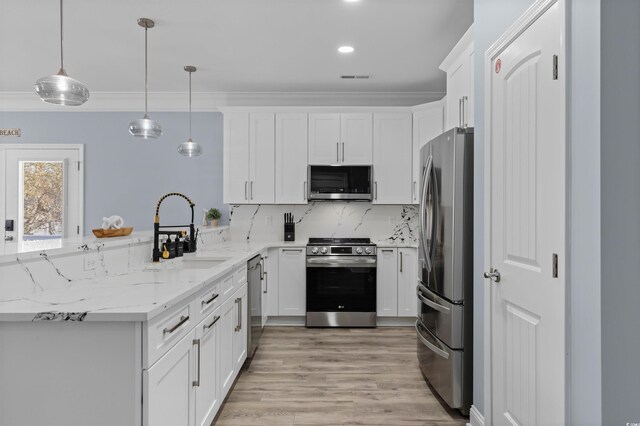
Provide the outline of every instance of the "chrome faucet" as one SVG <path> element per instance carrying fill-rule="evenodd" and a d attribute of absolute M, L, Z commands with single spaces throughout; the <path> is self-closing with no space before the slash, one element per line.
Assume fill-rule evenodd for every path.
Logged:
<path fill-rule="evenodd" d="M 160 226 L 159 211 L 162 202 L 167 198 L 171 196 L 178 196 L 183 198 L 188 202 L 191 209 L 191 222 L 189 225 L 189 238 L 188 245 L 185 241 L 183 252 L 191 253 L 196 251 L 197 245 L 194 223 L 194 208 L 195 204 L 186 196 L 180 193 L 174 193 L 169 193 L 161 197 L 156 206 L 154 222 L 154 244 L 152 256 L 153 262 L 159 262 L 161 257 L 167 259 L 169 254 L 166 247 L 161 256 L 159 245 L 160 235 L 167 235 L 169 239 L 172 235 L 176 235 L 176 252 L 179 242 L 179 238 L 187 233 L 183 230 L 171 230 L 161 231 L 160 228 L 172 228 L 185 227 L 188 225 L 176 225 Z"/>

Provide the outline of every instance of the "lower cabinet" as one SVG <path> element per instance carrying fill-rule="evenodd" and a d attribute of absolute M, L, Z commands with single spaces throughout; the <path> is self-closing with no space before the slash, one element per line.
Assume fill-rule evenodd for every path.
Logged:
<path fill-rule="evenodd" d="M 306 255 L 305 248 L 300 248 L 280 248 L 279 252 L 278 271 L 278 292 L 279 294 L 278 303 L 279 316 L 304 316 L 306 313 Z"/>
<path fill-rule="evenodd" d="M 194 382 L 198 381 L 195 390 L 195 426 L 209 426 L 212 422 L 222 402 L 219 369 L 220 371 L 220 363 L 219 363 L 221 348 L 219 340 L 220 334 L 220 309 L 217 309 L 201 322 L 198 325 L 195 330 L 195 339 L 198 343 L 197 351 L 198 349 L 195 378 Z"/>
<path fill-rule="evenodd" d="M 235 326 L 233 328 L 233 367 L 235 371 L 235 375 L 236 377 L 247 357 L 248 343 L 248 328 L 250 326 L 247 314 L 248 309 L 247 286 L 245 285 L 237 292 L 231 300 L 233 301 L 234 305 Z"/>
<path fill-rule="evenodd" d="M 417 261 L 417 250 L 413 248 L 378 248 L 377 252 L 377 317 L 415 317 L 417 313 L 417 305 L 416 288 L 418 276 Z"/>
<path fill-rule="evenodd" d="M 183 338 L 149 369 L 144 372 L 144 387 L 148 390 L 145 407 L 146 415 L 146 425 L 152 426 L 194 425 L 195 393 L 194 379 L 195 365 L 197 361 L 197 350 L 195 344 L 195 329 Z"/>

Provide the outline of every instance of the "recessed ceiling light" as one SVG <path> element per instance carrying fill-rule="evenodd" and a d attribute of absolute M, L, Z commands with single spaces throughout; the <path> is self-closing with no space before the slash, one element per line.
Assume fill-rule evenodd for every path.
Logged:
<path fill-rule="evenodd" d="M 338 52 L 343 53 L 350 53 L 354 52 L 354 48 L 351 46 L 342 46 L 338 48 Z"/>

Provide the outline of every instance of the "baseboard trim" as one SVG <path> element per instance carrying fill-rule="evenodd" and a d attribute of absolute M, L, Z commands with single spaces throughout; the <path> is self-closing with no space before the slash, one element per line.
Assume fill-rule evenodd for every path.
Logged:
<path fill-rule="evenodd" d="M 305 326 L 305 316 L 279 316 L 275 317 L 269 317 L 265 326 Z M 389 327 L 412 326 L 415 324 L 416 318 L 414 317 L 377 317 L 377 327 Z"/>
<path fill-rule="evenodd" d="M 472 405 L 470 411 L 470 422 L 466 425 L 473 426 L 484 426 L 484 418 L 483 416 L 476 407 Z"/>

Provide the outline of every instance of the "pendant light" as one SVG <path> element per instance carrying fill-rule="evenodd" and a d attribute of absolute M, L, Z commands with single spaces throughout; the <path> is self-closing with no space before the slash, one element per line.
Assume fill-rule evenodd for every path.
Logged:
<path fill-rule="evenodd" d="M 63 56 L 63 0 L 60 0 L 60 68 L 57 74 L 44 77 L 37 80 L 34 86 L 35 93 L 45 102 L 59 105 L 78 106 L 84 104 L 89 98 L 90 93 L 85 84 L 75 79 L 68 77 L 64 69 Z"/>
<path fill-rule="evenodd" d="M 192 119 L 191 115 L 192 109 L 192 94 L 191 77 L 192 73 L 196 71 L 196 67 L 188 65 L 183 68 L 189 73 L 189 138 L 187 141 L 180 144 L 177 149 L 180 154 L 184 156 L 191 157 L 198 156 L 202 154 L 202 148 L 197 142 L 193 142 L 192 137 Z"/>
<path fill-rule="evenodd" d="M 138 18 L 138 25 L 145 29 L 145 114 L 143 118 L 132 121 L 129 125 L 129 131 L 131 135 L 146 139 L 155 139 L 162 135 L 162 128 L 159 123 L 152 120 L 148 117 L 148 100 L 147 77 L 148 73 L 147 46 L 147 30 L 156 26 L 153 20 L 146 18 Z"/>

